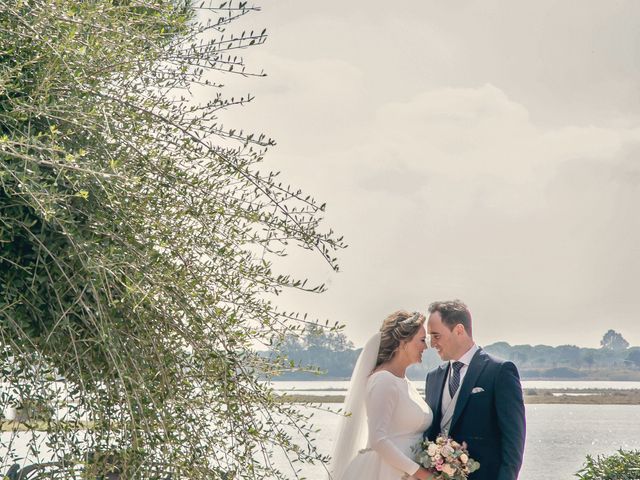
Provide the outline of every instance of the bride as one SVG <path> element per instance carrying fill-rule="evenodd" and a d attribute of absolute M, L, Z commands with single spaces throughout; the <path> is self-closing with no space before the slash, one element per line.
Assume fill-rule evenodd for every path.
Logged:
<path fill-rule="evenodd" d="M 331 466 L 331 479 L 336 480 L 348 480 L 365 479 L 371 480 L 432 479 L 433 475 L 413 460 L 413 448 L 421 442 L 423 432 L 430 426 L 433 416 L 427 404 L 405 376 L 408 365 L 421 362 L 423 352 L 427 347 L 424 315 L 416 312 L 397 311 L 385 319 L 380 330 L 367 342 L 355 366 L 344 405 L 345 415 L 341 420 Z"/>

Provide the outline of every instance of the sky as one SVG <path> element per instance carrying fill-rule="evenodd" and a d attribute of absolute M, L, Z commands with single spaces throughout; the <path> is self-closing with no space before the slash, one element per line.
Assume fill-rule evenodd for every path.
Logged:
<path fill-rule="evenodd" d="M 494 343 L 596 346 L 608 328 L 618 331 L 633 345 L 640 345 L 638 278 L 640 274 L 640 221 L 637 214 L 640 192 L 640 2 L 630 1 L 412 0 L 407 2 L 272 0 L 238 26 L 268 31 L 268 42 L 243 54 L 250 68 L 268 73 L 264 78 L 224 77 L 228 94 L 250 92 L 257 97 L 251 104 L 223 113 L 224 125 L 267 134 L 278 143 L 267 154 L 262 169 L 281 170 L 281 178 L 328 204 L 323 226 L 344 235 L 348 248 L 339 252 L 340 273 L 333 273 L 318 256 L 294 252 L 277 267 L 329 286 L 322 295 L 290 293 L 277 300 L 283 307 L 345 324 L 345 334 L 359 347 L 376 331 L 386 315 L 398 309 L 425 311 L 431 301 L 458 298 L 469 304 L 474 320 L 474 337 L 479 346 Z"/>

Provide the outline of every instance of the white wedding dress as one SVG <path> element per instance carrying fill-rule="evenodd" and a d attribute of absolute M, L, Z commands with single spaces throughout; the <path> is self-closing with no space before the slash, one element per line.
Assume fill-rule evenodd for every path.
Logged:
<path fill-rule="evenodd" d="M 368 434 L 365 448 L 356 453 L 337 480 L 398 480 L 410 477 L 418 468 L 418 464 L 413 460 L 415 447 L 421 442 L 423 433 L 431 424 L 433 417 L 431 410 L 412 384 L 405 378 L 400 378 L 385 370 L 381 370 L 370 375 L 366 382 L 366 395 L 364 401 L 366 409 L 366 422 Z"/>

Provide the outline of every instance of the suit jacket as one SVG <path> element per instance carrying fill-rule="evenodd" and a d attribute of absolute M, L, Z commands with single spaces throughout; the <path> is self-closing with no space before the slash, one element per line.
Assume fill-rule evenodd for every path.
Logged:
<path fill-rule="evenodd" d="M 522 463 L 525 440 L 526 427 L 523 397 L 519 376 L 516 366 L 511 362 L 498 359 L 479 349 L 471 360 L 462 383 L 450 426 L 449 436 L 457 441 L 467 443 L 470 456 L 481 463 L 480 469 L 470 475 L 468 480 L 516 480 Z M 424 435 L 430 440 L 434 440 L 440 432 L 440 423 L 442 416 L 442 396 L 449 367 L 449 362 L 427 373 L 425 391 L 426 401 L 434 413 L 433 422 Z"/>

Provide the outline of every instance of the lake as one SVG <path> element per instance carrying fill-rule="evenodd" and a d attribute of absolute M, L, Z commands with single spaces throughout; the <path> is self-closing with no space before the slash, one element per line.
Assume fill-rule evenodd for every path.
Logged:
<path fill-rule="evenodd" d="M 550 480 L 575 479 L 574 475 L 584 463 L 586 455 L 612 454 L 619 449 L 640 449 L 640 405 L 588 405 L 539 404 L 525 406 L 527 419 L 527 437 L 524 462 L 520 477 L 521 480 Z M 349 381 L 285 381 L 272 383 L 277 392 L 284 392 L 316 395 L 345 394 Z M 640 389 L 640 382 L 598 381 L 522 381 L 523 388 L 552 389 L 566 388 L 577 389 Z M 325 411 L 315 410 L 314 424 L 322 427 L 316 443 L 323 454 L 331 454 L 339 416 Z M 302 471 L 306 477 L 313 480 L 327 478 L 323 466 L 304 466 Z M 422 392 L 424 388 L 423 381 L 413 381 L 414 385 Z M 341 405 L 333 404 L 325 407 L 336 409 Z"/>
<path fill-rule="evenodd" d="M 619 449 L 640 449 L 640 405 L 607 405 L 531 404 L 525 406 L 527 418 L 527 438 L 523 468 L 520 476 L 520 480 L 552 480 L 575 479 L 574 474 L 583 465 L 586 455 L 610 454 Z M 340 408 L 338 404 L 320 406 L 324 409 L 314 409 L 313 424 L 322 428 L 315 441 L 321 453 L 330 455 L 336 433 L 339 416 L 325 410 Z M 274 382 L 274 388 L 281 392 L 292 392 L 314 394 L 344 394 L 349 382 Z M 591 389 L 595 388 L 634 389 L 640 388 L 640 382 L 589 382 L 579 381 L 557 382 L 524 381 L 523 388 L 558 388 Z M 310 480 L 323 480 L 327 477 L 322 465 L 305 465 L 300 472 Z M 21 455 L 27 455 L 25 444 L 33 433 L 21 432 L 13 437 L 13 449 Z M 6 449 L 0 449 L 0 459 L 7 465 Z M 12 433 L 6 432 L 2 434 L 2 441 L 7 442 L 12 438 Z M 418 389 L 422 389 L 422 382 L 415 382 Z M 286 464 L 281 458 L 279 462 L 283 469 Z M 312 407 L 300 406 L 308 411 Z M 46 451 L 42 457 L 47 458 Z"/>
<path fill-rule="evenodd" d="M 584 463 L 586 455 L 611 454 L 620 448 L 627 449 L 640 449 L 640 405 L 555 405 L 526 405 L 527 429 L 524 464 L 520 476 L 520 480 L 551 480 L 576 479 L 574 475 Z M 337 432 L 338 416 L 327 411 L 315 410 L 313 424 L 322 427 L 315 442 L 322 453 L 330 455 Z M 307 478 L 313 480 L 326 479 L 326 474 L 322 465 L 306 465 L 300 472 Z"/>

